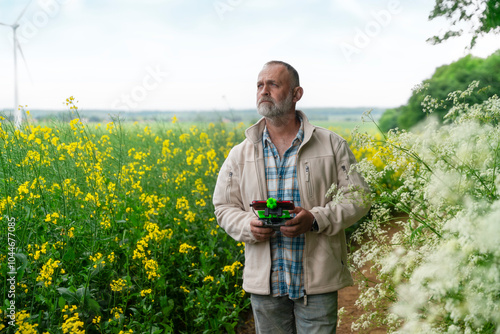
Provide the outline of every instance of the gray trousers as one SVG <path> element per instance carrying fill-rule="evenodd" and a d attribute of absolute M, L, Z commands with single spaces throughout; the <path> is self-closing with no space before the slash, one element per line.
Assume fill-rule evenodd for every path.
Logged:
<path fill-rule="evenodd" d="M 326 293 L 328 294 L 310 295 L 307 296 L 307 304 L 303 298 L 292 300 L 287 296 L 281 297 L 274 297 L 267 295 L 258 295 L 252 294 L 251 299 L 256 331 L 257 334 L 279 334 L 283 333 L 292 334 L 335 334 L 337 324 L 338 292 Z"/>

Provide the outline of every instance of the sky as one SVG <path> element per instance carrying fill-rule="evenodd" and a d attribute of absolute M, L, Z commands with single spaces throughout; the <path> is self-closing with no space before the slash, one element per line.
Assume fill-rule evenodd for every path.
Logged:
<path fill-rule="evenodd" d="M 19 103 L 33 109 L 65 109 L 65 99 L 74 95 L 81 110 L 94 109 L 131 111 L 150 110 L 221 110 L 254 108 L 257 76 L 264 63 L 270 60 L 281 60 L 289 63 L 298 70 L 304 94 L 297 107 L 355 107 L 378 108 L 395 107 L 406 103 L 416 85 L 431 76 L 437 67 L 450 63 L 470 53 L 479 57 L 486 57 L 500 47 L 500 34 L 481 37 L 472 51 L 466 50 L 470 37 L 456 38 L 439 45 L 431 45 L 425 41 L 432 36 L 443 32 L 450 25 L 445 19 L 427 20 L 435 0 L 202 0 L 0 0 L 0 23 L 12 24 L 28 5 L 18 24 L 17 35 L 26 63 L 18 52 L 18 79 Z M 0 26 L 0 109 L 11 109 L 14 104 L 13 36 L 11 27 Z"/>

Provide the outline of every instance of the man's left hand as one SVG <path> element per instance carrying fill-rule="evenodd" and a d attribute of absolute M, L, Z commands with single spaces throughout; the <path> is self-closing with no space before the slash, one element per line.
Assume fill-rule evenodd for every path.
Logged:
<path fill-rule="evenodd" d="M 293 219 L 287 221 L 284 226 L 281 227 L 280 230 L 283 235 L 287 237 L 295 237 L 305 233 L 311 230 L 313 224 L 314 218 L 313 214 L 309 211 L 300 207 L 295 207 L 295 209 L 288 211 L 292 214 L 297 214 Z"/>

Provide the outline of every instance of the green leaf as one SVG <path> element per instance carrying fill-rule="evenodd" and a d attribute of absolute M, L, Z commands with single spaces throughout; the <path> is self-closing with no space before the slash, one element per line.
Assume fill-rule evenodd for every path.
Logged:
<path fill-rule="evenodd" d="M 160 297 L 160 303 L 162 308 L 162 312 L 165 317 L 168 317 L 173 309 L 175 305 L 174 304 L 174 300 L 170 299 L 169 300 L 167 296 L 164 296 Z"/>
<path fill-rule="evenodd" d="M 226 323 L 225 322 L 224 326 L 227 332 L 227 333 L 232 334 L 236 333 L 235 332 L 234 328 L 235 324 L 235 323 L 230 324 Z"/>
<path fill-rule="evenodd" d="M 89 297 L 85 298 L 85 302 L 84 305 L 87 306 L 88 306 L 88 308 L 97 313 L 100 313 L 101 308 L 99 304 L 96 300 L 93 299 L 88 296 Z"/>
<path fill-rule="evenodd" d="M 25 270 L 28 264 L 28 260 L 25 254 L 20 253 L 16 253 L 14 256 L 17 262 L 18 260 L 21 264 L 17 269 L 17 280 L 18 282 L 22 280 L 23 276 L 24 276 Z"/>
<path fill-rule="evenodd" d="M 62 260 L 65 262 L 70 262 L 74 260 L 75 258 L 75 253 L 73 248 L 69 248 L 69 249 L 64 255 Z"/>
<path fill-rule="evenodd" d="M 57 288 L 57 290 L 62 297 L 69 303 L 78 302 L 78 298 L 74 292 L 72 292 L 67 288 Z"/>
<path fill-rule="evenodd" d="M 76 290 L 76 297 L 80 300 L 81 300 L 85 297 L 89 296 L 89 289 L 84 287 L 81 287 Z"/>
<path fill-rule="evenodd" d="M 60 309 L 63 309 L 66 303 L 66 299 L 65 301 L 64 297 L 60 296 L 58 300 L 58 305 Z"/>

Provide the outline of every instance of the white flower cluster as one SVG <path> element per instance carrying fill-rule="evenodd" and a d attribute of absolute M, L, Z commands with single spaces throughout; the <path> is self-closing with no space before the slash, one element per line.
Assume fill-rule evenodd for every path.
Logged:
<path fill-rule="evenodd" d="M 480 104 L 469 105 L 463 101 L 477 89 L 477 83 L 472 83 L 466 91 L 451 93 L 448 99 L 452 104 L 446 117 L 448 123 L 444 125 L 430 119 L 424 127 L 415 132 L 390 131 L 381 142 L 366 134 L 357 134 L 357 147 L 378 146 L 383 168 L 378 168 L 368 159 L 361 160 L 355 168 L 361 172 L 376 194 L 375 202 L 368 221 L 357 230 L 352 239 L 361 246 L 350 256 L 355 269 L 371 263 L 371 270 L 377 274 L 376 283 L 362 279 L 358 282 L 362 293 L 356 304 L 367 311 L 351 326 L 356 332 L 384 325 L 392 333 L 500 333 L 500 176 L 500 103 L 498 97 L 494 96 Z M 431 98 L 424 99 L 429 112 L 438 105 Z M 392 235 L 388 233 L 389 226 L 397 231 Z"/>

